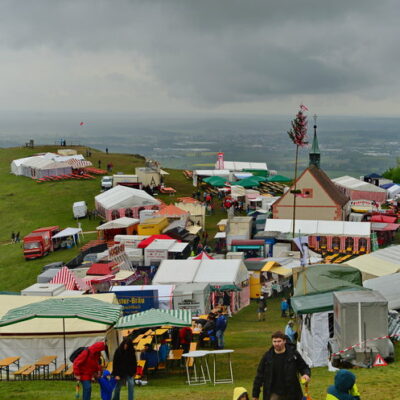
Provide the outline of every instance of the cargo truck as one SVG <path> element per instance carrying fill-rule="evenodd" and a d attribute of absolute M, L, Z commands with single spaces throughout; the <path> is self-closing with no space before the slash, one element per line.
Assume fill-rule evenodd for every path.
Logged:
<path fill-rule="evenodd" d="M 32 232 L 23 238 L 23 248 L 24 256 L 26 260 L 42 257 L 59 247 L 59 241 L 53 243 L 52 237 L 57 234 L 61 229 L 57 226 L 51 226 L 37 229 Z"/>

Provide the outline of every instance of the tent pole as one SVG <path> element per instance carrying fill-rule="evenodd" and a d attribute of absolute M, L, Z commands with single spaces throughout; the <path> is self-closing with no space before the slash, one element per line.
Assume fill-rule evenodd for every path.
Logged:
<path fill-rule="evenodd" d="M 64 359 L 65 369 L 67 369 L 66 352 L 66 341 L 65 324 L 65 318 L 61 319 L 63 320 L 63 337 L 64 353 Z"/>

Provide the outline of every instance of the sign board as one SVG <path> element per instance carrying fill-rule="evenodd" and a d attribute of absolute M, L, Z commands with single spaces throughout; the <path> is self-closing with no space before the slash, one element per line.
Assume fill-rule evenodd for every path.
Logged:
<path fill-rule="evenodd" d="M 120 305 L 122 305 L 123 309 L 123 315 L 127 315 L 136 313 L 148 310 L 152 308 L 159 309 L 158 298 L 158 290 L 128 290 L 126 291 L 116 291 L 114 292 Z"/>
<path fill-rule="evenodd" d="M 373 367 L 383 366 L 387 366 L 388 365 L 380 354 L 377 354 L 375 360 L 373 364 Z"/>

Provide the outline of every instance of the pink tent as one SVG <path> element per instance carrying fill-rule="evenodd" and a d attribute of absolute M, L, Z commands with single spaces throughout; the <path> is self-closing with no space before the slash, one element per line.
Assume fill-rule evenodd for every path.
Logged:
<path fill-rule="evenodd" d="M 86 282 L 79 278 L 77 278 L 69 268 L 64 265 L 49 283 L 65 284 L 66 290 L 80 290 L 85 291 L 91 288 Z"/>

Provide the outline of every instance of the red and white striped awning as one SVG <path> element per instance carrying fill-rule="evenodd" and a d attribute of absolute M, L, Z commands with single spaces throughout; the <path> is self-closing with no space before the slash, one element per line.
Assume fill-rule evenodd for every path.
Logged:
<path fill-rule="evenodd" d="M 81 290 L 85 291 L 90 289 L 90 285 L 89 285 L 83 280 L 75 276 L 72 271 L 69 270 L 67 266 L 63 266 L 51 281 L 50 283 L 64 284 L 67 290 Z"/>
<path fill-rule="evenodd" d="M 92 163 L 90 161 L 84 160 L 80 160 L 72 158 L 66 162 L 74 168 L 83 168 L 87 167 L 92 166 Z"/>

